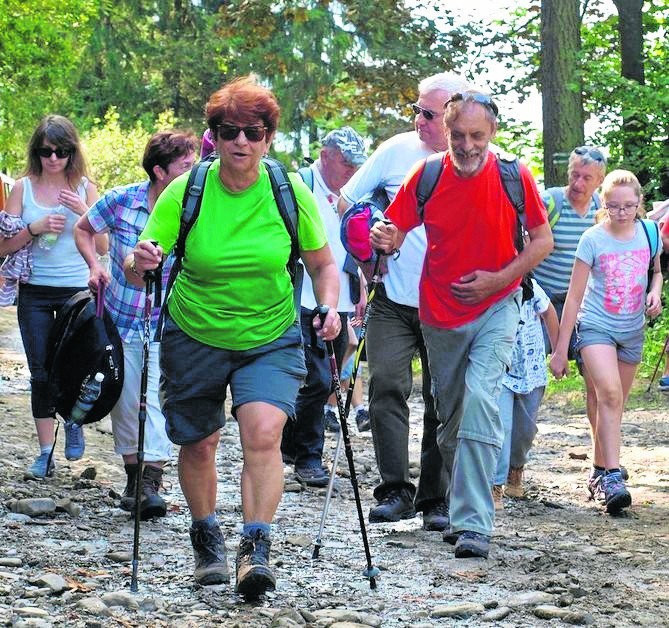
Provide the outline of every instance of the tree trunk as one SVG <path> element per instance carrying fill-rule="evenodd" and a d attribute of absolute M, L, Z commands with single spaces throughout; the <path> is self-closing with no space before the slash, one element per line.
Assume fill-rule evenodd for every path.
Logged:
<path fill-rule="evenodd" d="M 618 30 L 620 43 L 621 65 L 621 73 L 622 77 L 636 82 L 643 85 L 645 81 L 643 53 L 643 34 L 642 11 L 643 0 L 613 0 L 618 12 Z M 623 156 L 628 167 L 635 171 L 642 186 L 650 181 L 650 175 L 647 169 L 640 166 L 643 162 L 642 154 L 651 139 L 647 117 L 642 113 L 633 111 L 623 117 Z"/>
<path fill-rule="evenodd" d="M 581 44 L 580 28 L 581 22 L 579 0 L 541 0 L 541 77 L 543 117 L 544 165 L 545 187 L 564 185 L 566 181 L 566 172 L 568 155 L 574 147 L 584 144 L 584 119 L 582 95 L 582 80 L 579 73 L 579 63 Z"/>

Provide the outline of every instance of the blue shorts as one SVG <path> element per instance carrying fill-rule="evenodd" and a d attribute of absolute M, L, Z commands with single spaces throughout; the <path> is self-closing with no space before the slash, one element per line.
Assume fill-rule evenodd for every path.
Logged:
<path fill-rule="evenodd" d="M 585 347 L 592 345 L 607 345 L 614 346 L 617 351 L 617 356 L 619 361 L 631 364 L 637 364 L 641 362 L 644 340 L 644 328 L 636 330 L 621 332 L 610 330 L 604 330 L 597 328 L 581 325 L 577 325 L 576 330 L 576 347 L 579 352 Z"/>
<path fill-rule="evenodd" d="M 234 416 L 239 406 L 253 402 L 264 402 L 279 408 L 290 418 L 294 417 L 296 395 L 306 375 L 301 332 L 298 324 L 293 324 L 276 340 L 255 348 L 239 351 L 221 349 L 198 342 L 183 332 L 167 315 L 162 334 L 160 358 L 162 409 L 166 419 L 168 437 L 175 444 L 183 445 L 198 442 L 221 428 L 225 422 L 223 407 L 226 397 L 226 387 L 230 386 L 233 404 L 232 411 Z"/>

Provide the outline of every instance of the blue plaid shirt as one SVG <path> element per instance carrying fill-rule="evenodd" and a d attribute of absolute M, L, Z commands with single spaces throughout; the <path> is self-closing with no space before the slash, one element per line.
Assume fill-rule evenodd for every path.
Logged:
<path fill-rule="evenodd" d="M 87 216 L 92 227 L 97 232 L 108 231 L 110 236 L 111 284 L 105 291 L 105 304 L 119 331 L 121 338 L 126 342 L 130 342 L 136 333 L 143 334 L 143 311 L 145 300 L 145 290 L 131 285 L 126 281 L 123 271 L 123 263 L 128 254 L 132 252 L 149 218 L 148 201 L 149 181 L 144 182 L 115 188 L 100 199 L 89 209 Z M 164 297 L 168 277 L 173 260 L 171 255 L 164 263 L 162 283 Z M 157 324 L 160 308 L 154 306 L 152 314 L 152 336 Z"/>

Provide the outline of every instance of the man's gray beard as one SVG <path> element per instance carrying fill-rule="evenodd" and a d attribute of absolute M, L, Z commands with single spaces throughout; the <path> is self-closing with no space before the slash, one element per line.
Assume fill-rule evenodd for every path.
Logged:
<path fill-rule="evenodd" d="M 481 152 L 476 162 L 471 162 L 469 158 L 463 163 L 460 156 L 458 156 L 455 152 L 451 151 L 451 156 L 454 166 L 460 173 L 468 175 L 474 174 L 480 170 L 485 162 L 485 158 L 487 155 L 487 149 Z"/>

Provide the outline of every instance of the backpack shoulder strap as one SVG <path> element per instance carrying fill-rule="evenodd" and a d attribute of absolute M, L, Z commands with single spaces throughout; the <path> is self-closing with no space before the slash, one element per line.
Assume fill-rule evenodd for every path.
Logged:
<path fill-rule="evenodd" d="M 647 240 L 650 252 L 650 268 L 652 268 L 654 264 L 654 259 L 659 250 L 660 235 L 659 234 L 659 227 L 656 222 L 648 219 L 641 219 L 640 222 Z M 653 234 L 653 238 L 651 239 L 651 233 Z"/>
<path fill-rule="evenodd" d="M 552 229 L 559 220 L 561 214 L 564 197 L 564 188 L 560 187 L 552 187 L 545 190 L 548 195 L 548 202 L 547 213 L 549 225 Z"/>
<path fill-rule="evenodd" d="M 300 167 L 297 172 L 308 187 L 313 193 L 314 187 L 314 177 L 312 169 L 309 167 Z"/>
<path fill-rule="evenodd" d="M 424 206 L 431 196 L 441 175 L 443 168 L 443 161 L 444 153 L 440 152 L 427 157 L 424 162 L 424 167 L 419 178 L 416 189 L 417 205 L 417 213 L 422 223 L 424 216 Z"/>
<path fill-rule="evenodd" d="M 302 264 L 297 264 L 300 256 L 298 234 L 298 208 L 296 198 L 286 170 L 282 163 L 270 157 L 264 157 L 262 161 L 267 169 L 276 203 L 291 240 L 291 253 L 287 266 L 294 288 L 294 294 L 295 312 L 299 319 L 300 311 L 301 287 L 304 269 Z"/>
<path fill-rule="evenodd" d="M 601 205 L 601 201 L 599 193 L 596 190 L 593 194 L 593 199 L 595 206 L 596 210 L 600 209 Z"/>
<path fill-rule="evenodd" d="M 524 247 L 523 232 L 526 222 L 525 203 L 525 195 L 520 174 L 520 164 L 518 159 L 509 155 L 497 154 L 497 165 L 502 185 L 509 200 L 515 209 L 517 216 L 517 226 L 515 238 L 515 244 L 518 252 L 522 251 Z"/>

